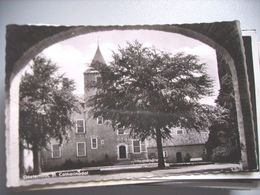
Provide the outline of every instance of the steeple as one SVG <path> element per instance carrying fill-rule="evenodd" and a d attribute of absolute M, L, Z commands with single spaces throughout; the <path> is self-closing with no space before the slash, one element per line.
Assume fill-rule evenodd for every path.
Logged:
<path fill-rule="evenodd" d="M 94 92 L 95 94 L 95 90 L 87 88 L 89 87 L 86 87 L 94 81 L 96 81 L 98 76 L 99 76 L 99 72 L 94 68 L 94 63 L 101 63 L 105 65 L 106 64 L 101 52 L 99 48 L 99 44 L 98 44 L 96 52 L 89 67 L 87 67 L 87 69 L 84 73 L 84 86 L 85 100 L 88 99 L 91 94 L 92 96 Z"/>
<path fill-rule="evenodd" d="M 95 54 L 90 65 L 84 73 L 84 74 L 87 73 L 92 73 L 96 72 L 93 67 L 94 63 L 100 62 L 98 63 L 106 64 L 106 63 L 101 52 L 99 46 L 99 42 L 97 48 L 97 49 Z"/>
<path fill-rule="evenodd" d="M 94 63 L 98 62 L 104 64 L 106 64 L 102 54 L 99 48 L 99 43 L 94 57 L 90 65 L 91 67 Z"/>

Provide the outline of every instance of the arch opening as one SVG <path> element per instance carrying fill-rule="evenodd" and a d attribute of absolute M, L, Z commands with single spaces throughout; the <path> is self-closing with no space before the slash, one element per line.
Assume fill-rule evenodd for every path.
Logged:
<path fill-rule="evenodd" d="M 12 129 L 12 133 L 14 132 L 18 132 L 18 122 L 13 120 L 14 118 L 19 119 L 18 114 L 17 105 L 19 101 L 18 96 L 14 95 L 13 91 L 19 92 L 19 87 L 17 87 L 17 82 L 18 84 L 21 76 L 20 71 L 29 61 L 31 59 L 47 47 L 53 44 L 64 40 L 73 37 L 80 35 L 94 32 L 103 31 L 107 30 L 107 28 L 100 28 L 78 27 L 74 27 L 74 28 L 58 33 L 50 37 L 47 37 L 33 45 L 28 50 L 24 52 L 23 56 L 16 61 L 14 69 L 11 74 L 7 82 L 7 86 L 10 84 L 10 91 L 7 87 L 8 104 L 7 115 L 8 113 L 10 121 L 7 125 L 7 129 Z M 216 50 L 217 54 L 222 61 L 229 67 L 232 76 L 233 86 L 234 88 L 237 112 L 237 116 L 240 120 L 238 121 L 239 135 L 240 143 L 242 146 L 241 150 L 243 150 L 242 155 L 242 163 L 244 167 L 248 166 L 246 150 L 245 131 L 244 126 L 243 115 L 241 105 L 240 95 L 240 91 L 234 59 L 226 49 L 209 37 L 195 31 L 189 30 L 191 29 L 176 26 L 172 26 L 172 28 L 165 30 L 160 30 L 166 32 L 177 33 L 196 39 L 208 45 Z M 118 147 L 119 154 L 119 158 L 127 156 L 126 147 L 122 145 Z M 10 139 L 11 134 L 9 134 L 9 140 L 7 140 L 7 146 L 11 143 L 18 145 L 18 136 L 15 136 Z M 151 27 L 126 27 L 132 29 L 157 29 L 157 27 Z M 18 154 L 18 152 L 10 154 L 10 158 Z M 115 27 L 108 27 L 113 29 Z M 124 27 L 118 27 L 124 29 L 125 31 Z M 16 141 L 13 139 L 17 139 Z"/>

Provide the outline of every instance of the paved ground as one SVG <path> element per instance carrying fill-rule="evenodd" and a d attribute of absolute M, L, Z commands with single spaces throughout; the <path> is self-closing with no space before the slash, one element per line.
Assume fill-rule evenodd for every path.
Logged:
<path fill-rule="evenodd" d="M 165 177 L 169 176 L 186 174 L 185 175 L 209 173 L 215 173 L 220 171 L 223 172 L 237 171 L 241 170 L 240 164 L 213 164 L 203 165 L 183 166 L 167 167 L 164 169 L 157 169 L 157 163 L 151 163 L 149 164 L 121 165 L 115 166 L 94 167 L 74 170 L 51 172 L 47 172 L 43 173 L 35 179 L 29 178 L 21 182 L 21 185 L 42 184 L 69 183 L 74 183 L 95 182 L 96 186 L 97 184 L 103 181 L 107 181 L 111 180 L 116 181 L 120 183 L 122 180 L 126 181 L 132 180 L 130 181 L 144 179 Z"/>

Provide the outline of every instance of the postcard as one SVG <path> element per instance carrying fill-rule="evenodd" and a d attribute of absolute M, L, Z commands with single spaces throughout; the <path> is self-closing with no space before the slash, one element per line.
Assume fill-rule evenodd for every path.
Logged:
<path fill-rule="evenodd" d="M 7 25 L 6 34 L 6 128 L 7 187 L 28 187 L 37 185 L 43 188 L 56 185 L 65 186 L 72 184 L 85 186 L 126 184 L 159 181 L 176 178 L 180 180 L 201 179 L 250 178 L 250 174 L 259 179 L 259 144 L 258 140 L 259 122 L 256 117 L 259 112 L 259 84 L 257 74 L 259 70 L 259 62 L 252 49 L 252 36 L 242 36 L 238 21 L 192 24 L 104 26 L 58 26 L 36 25 Z"/>

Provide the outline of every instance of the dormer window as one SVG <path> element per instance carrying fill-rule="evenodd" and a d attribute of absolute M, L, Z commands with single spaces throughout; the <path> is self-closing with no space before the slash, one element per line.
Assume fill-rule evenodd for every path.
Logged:
<path fill-rule="evenodd" d="M 118 136 L 119 135 L 123 135 L 125 132 L 124 128 L 121 128 L 117 129 Z"/>
<path fill-rule="evenodd" d="M 85 127 L 84 120 L 83 119 L 79 119 L 77 120 L 76 121 L 76 133 L 85 133 Z"/>
<path fill-rule="evenodd" d="M 104 117 L 101 116 L 97 117 L 97 123 L 98 125 L 102 125 L 103 123 L 103 118 Z"/>

